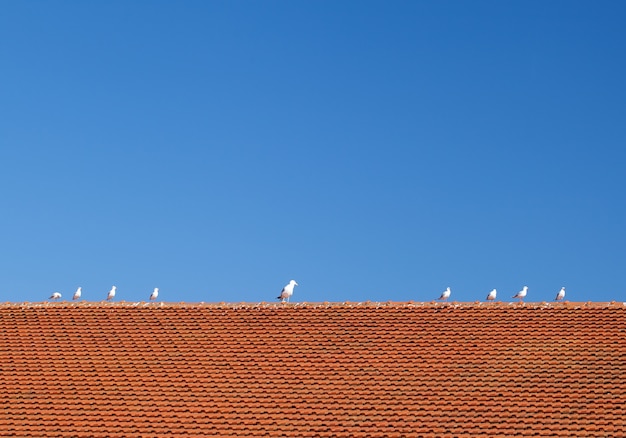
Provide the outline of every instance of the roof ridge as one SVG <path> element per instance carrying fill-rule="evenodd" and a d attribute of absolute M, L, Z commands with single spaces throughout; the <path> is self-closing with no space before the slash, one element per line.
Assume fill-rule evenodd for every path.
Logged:
<path fill-rule="evenodd" d="M 359 307 L 368 308 L 377 308 L 381 307 L 390 308 L 465 308 L 550 308 L 554 309 L 565 308 L 626 308 L 626 302 L 596 302 L 592 301 L 582 302 L 549 302 L 545 301 L 539 302 L 485 302 L 481 301 L 465 302 L 458 302 L 454 301 L 445 303 L 434 301 L 387 301 L 383 302 L 369 301 L 353 302 L 349 301 L 339 302 L 295 302 L 290 303 L 262 302 L 155 302 L 142 301 L 136 302 L 119 301 L 115 302 L 97 301 L 84 301 L 78 302 L 64 301 L 56 302 L 42 301 L 40 302 L 10 302 L 0 303 L 0 308 L 26 307 L 31 308 L 74 308 L 79 307 L 102 308 L 132 308 L 136 307 L 147 308 L 233 308 L 351 308 Z"/>

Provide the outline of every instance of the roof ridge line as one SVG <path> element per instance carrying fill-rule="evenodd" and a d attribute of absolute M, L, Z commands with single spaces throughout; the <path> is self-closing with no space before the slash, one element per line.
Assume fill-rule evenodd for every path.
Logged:
<path fill-rule="evenodd" d="M 73 308 L 78 307 L 111 308 L 127 307 L 132 308 L 138 307 L 143 308 L 213 308 L 297 308 L 301 307 L 310 308 L 352 308 L 356 307 L 373 308 L 398 308 L 413 307 L 446 309 L 447 308 L 555 308 L 626 308 L 626 302 L 613 301 L 609 302 L 571 302 L 567 301 L 561 302 L 484 302 L 480 301 L 466 302 L 408 301 L 387 301 L 383 302 L 369 301 L 353 302 L 349 301 L 337 302 L 297 302 L 293 303 L 259 302 L 151 302 L 142 301 L 136 302 L 119 301 L 115 302 L 97 301 L 82 301 L 78 302 L 64 301 L 56 302 L 43 301 L 39 302 L 8 302 L 0 303 L 0 308 L 9 307 L 48 308 Z"/>

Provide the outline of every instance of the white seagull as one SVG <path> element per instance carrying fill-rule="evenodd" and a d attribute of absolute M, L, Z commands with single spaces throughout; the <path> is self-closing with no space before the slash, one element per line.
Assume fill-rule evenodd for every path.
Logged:
<path fill-rule="evenodd" d="M 520 291 L 515 294 L 512 298 L 519 298 L 520 302 L 522 302 L 524 297 L 527 295 L 528 288 L 529 287 L 525 286 Z"/>
<path fill-rule="evenodd" d="M 488 294 L 488 295 L 486 299 L 489 301 L 494 301 L 496 298 L 497 292 L 495 288 Z"/>
<path fill-rule="evenodd" d="M 79 286 L 73 296 L 73 300 L 77 300 L 81 298 L 82 290 L 81 286 L 80 288 Z"/>
<path fill-rule="evenodd" d="M 276 298 L 281 300 L 281 302 L 289 301 L 289 297 L 293 294 L 294 288 L 294 287 L 298 285 L 298 284 L 295 280 L 291 280 L 282 290 L 280 294 L 280 295 Z"/>
<path fill-rule="evenodd" d="M 151 300 L 156 300 L 157 296 L 158 298 L 159 289 L 155 287 L 149 298 Z"/>
<path fill-rule="evenodd" d="M 565 295 L 565 287 L 562 287 L 560 291 L 558 293 L 555 299 L 556 301 L 560 301 L 564 299 Z"/>
<path fill-rule="evenodd" d="M 57 300 L 61 298 L 61 293 L 57 292 L 55 292 L 48 298 L 52 300 Z"/>
<path fill-rule="evenodd" d="M 445 291 L 443 291 L 441 295 L 438 299 L 439 300 L 443 300 L 443 301 L 447 300 L 450 296 L 451 295 L 451 291 L 450 287 L 447 287 Z"/>
<path fill-rule="evenodd" d="M 116 292 L 116 286 L 112 286 L 112 287 L 108 294 L 106 299 L 108 300 L 112 300 L 115 296 Z"/>

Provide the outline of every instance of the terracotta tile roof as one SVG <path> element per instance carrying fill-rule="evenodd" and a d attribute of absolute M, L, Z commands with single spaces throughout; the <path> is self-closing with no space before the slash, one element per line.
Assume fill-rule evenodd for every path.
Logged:
<path fill-rule="evenodd" d="M 0 304 L 0 436 L 79 437 L 233 436 L 308 437 L 397 437 L 558 436 L 611 437 L 626 436 L 626 308 L 622 303 L 504 304 L 361 303 L 288 305 L 244 304 L 238 305 L 114 303 L 77 303 L 30 304 Z"/>

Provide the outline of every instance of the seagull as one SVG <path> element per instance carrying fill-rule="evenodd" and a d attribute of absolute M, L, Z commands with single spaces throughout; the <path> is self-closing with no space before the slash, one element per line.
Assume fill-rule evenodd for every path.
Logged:
<path fill-rule="evenodd" d="M 149 298 L 151 300 L 156 300 L 157 296 L 158 298 L 159 289 L 155 287 L 152 293 Z"/>
<path fill-rule="evenodd" d="M 61 293 L 57 292 L 55 292 L 48 298 L 52 300 L 57 300 L 61 298 Z"/>
<path fill-rule="evenodd" d="M 512 298 L 519 298 L 520 302 L 522 302 L 524 297 L 526 296 L 528 290 L 528 286 L 524 286 L 521 291 L 517 292 Z"/>
<path fill-rule="evenodd" d="M 116 293 L 116 286 L 112 286 L 112 287 L 108 294 L 106 299 L 108 300 L 112 300 L 114 297 Z"/>
<path fill-rule="evenodd" d="M 82 292 L 82 288 L 80 287 L 79 286 L 73 296 L 73 300 L 77 300 L 80 299 Z"/>
<path fill-rule="evenodd" d="M 565 295 L 565 287 L 562 287 L 560 291 L 558 293 L 555 299 L 555 301 L 560 301 L 564 299 Z"/>
<path fill-rule="evenodd" d="M 443 301 L 447 300 L 450 296 L 451 295 L 451 291 L 450 287 L 446 287 L 448 288 L 444 291 L 443 291 L 441 295 L 438 299 L 439 300 L 443 300 Z"/>
<path fill-rule="evenodd" d="M 486 299 L 489 301 L 494 301 L 496 299 L 496 295 L 497 293 L 496 289 L 493 289 L 488 295 Z"/>
<path fill-rule="evenodd" d="M 289 301 L 289 297 L 293 294 L 294 286 L 297 286 L 298 284 L 295 280 L 291 280 L 282 290 L 280 294 L 280 295 L 276 298 L 281 300 L 281 302 Z"/>

